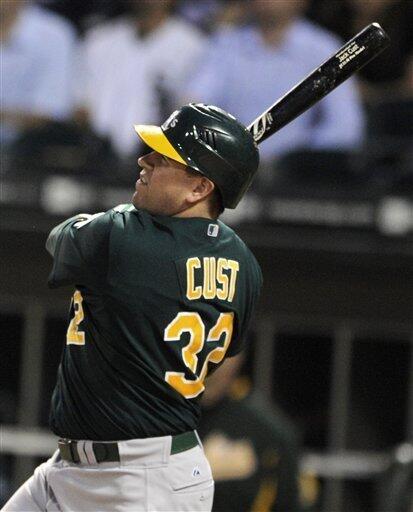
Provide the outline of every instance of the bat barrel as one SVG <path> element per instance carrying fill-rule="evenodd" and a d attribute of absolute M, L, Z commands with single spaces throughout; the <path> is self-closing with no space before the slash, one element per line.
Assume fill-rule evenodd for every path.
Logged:
<path fill-rule="evenodd" d="M 303 80 L 288 92 L 248 126 L 249 130 L 258 144 L 283 127 L 321 99 L 365 65 L 387 47 L 390 41 L 388 36 L 378 23 L 371 23 L 349 41 L 335 54 L 322 64 Z"/>

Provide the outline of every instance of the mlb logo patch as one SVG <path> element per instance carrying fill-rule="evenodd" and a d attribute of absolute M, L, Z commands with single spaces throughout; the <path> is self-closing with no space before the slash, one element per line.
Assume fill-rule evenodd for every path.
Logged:
<path fill-rule="evenodd" d="M 217 224 L 209 224 L 208 227 L 207 232 L 208 236 L 215 237 L 219 236 L 218 235 L 219 229 L 219 225 Z"/>

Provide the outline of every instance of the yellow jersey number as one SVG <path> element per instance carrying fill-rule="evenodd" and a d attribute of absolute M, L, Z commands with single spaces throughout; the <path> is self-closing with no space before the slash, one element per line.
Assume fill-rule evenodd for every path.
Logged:
<path fill-rule="evenodd" d="M 198 377 L 194 380 L 185 378 L 185 374 L 181 372 L 166 371 L 165 376 L 165 381 L 186 398 L 194 398 L 205 390 L 204 381 L 208 371 L 208 363 L 211 362 L 216 364 L 221 362 L 229 346 L 232 337 L 234 313 L 221 313 L 216 323 L 209 332 L 207 337 L 205 337 L 205 326 L 199 314 L 194 312 L 180 312 L 166 328 L 164 332 L 164 341 L 179 341 L 183 333 L 189 333 L 190 338 L 189 342 L 182 350 L 182 356 L 184 364 Z M 205 341 L 219 341 L 222 335 L 224 335 L 224 343 L 222 347 L 218 347 L 214 349 L 209 353 L 200 369 L 197 355 L 203 348 Z"/>
<path fill-rule="evenodd" d="M 74 311 L 74 316 L 71 320 L 68 327 L 66 339 L 67 344 L 85 345 L 85 333 L 79 329 L 79 324 L 83 321 L 84 317 L 83 307 L 82 306 L 83 298 L 80 291 L 76 290 L 72 298 Z"/>

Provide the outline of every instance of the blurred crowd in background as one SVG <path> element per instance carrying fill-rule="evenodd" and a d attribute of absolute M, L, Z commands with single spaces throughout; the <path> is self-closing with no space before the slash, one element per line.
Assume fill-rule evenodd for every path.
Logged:
<path fill-rule="evenodd" d="M 412 194 L 413 42 L 413 3 L 408 0 L 141 0 L 49 0 L 27 1 L 3 0 L 1 4 L 2 106 L 1 119 L 2 173 L 6 175 L 64 172 L 110 183 L 132 184 L 136 174 L 136 156 L 145 149 L 140 146 L 132 128 L 133 124 L 161 124 L 174 108 L 191 101 L 217 104 L 247 124 L 333 53 L 347 40 L 373 21 L 380 22 L 391 37 L 391 46 L 377 59 L 261 146 L 261 172 L 253 187 L 254 191 L 265 195 L 289 186 L 323 186 L 324 179 L 342 187 L 362 187 Z"/>

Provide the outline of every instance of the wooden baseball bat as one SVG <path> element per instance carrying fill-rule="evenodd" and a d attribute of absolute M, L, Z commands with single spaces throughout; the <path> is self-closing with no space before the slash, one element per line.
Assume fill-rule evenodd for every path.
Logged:
<path fill-rule="evenodd" d="M 285 126 L 333 90 L 380 53 L 387 47 L 390 41 L 389 37 L 378 23 L 371 23 L 345 44 L 332 56 L 306 77 L 272 105 L 249 125 L 248 129 L 252 134 L 256 142 L 260 143 Z"/>

